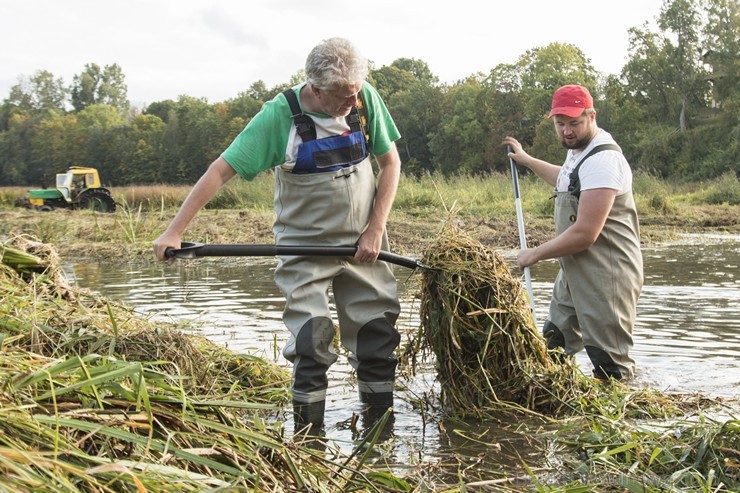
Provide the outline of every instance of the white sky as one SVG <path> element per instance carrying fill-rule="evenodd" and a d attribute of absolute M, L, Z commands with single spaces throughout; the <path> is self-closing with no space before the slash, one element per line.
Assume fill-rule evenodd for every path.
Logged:
<path fill-rule="evenodd" d="M 121 66 L 128 89 L 129 100 L 137 107 L 185 94 L 215 102 L 233 98 L 261 78 L 268 87 L 288 81 L 303 65 L 308 51 L 321 40 L 335 36 L 350 38 L 377 67 L 392 63 L 396 58 L 415 58 L 425 61 L 442 82 L 452 83 L 478 72 L 487 73 L 499 63 L 513 63 L 527 50 L 554 42 L 575 44 L 601 73 L 619 73 L 627 58 L 629 28 L 656 20 L 663 0 L 601 0 L 560 2 L 549 0 L 450 0 L 367 0 L 363 2 L 272 0 L 0 0 L 0 30 L 3 46 L 0 52 L 0 102 L 22 76 L 30 76 L 39 70 L 47 70 L 67 84 L 90 63 Z"/>

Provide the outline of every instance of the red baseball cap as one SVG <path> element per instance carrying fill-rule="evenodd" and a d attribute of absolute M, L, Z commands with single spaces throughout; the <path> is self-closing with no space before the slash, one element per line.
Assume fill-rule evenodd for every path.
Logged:
<path fill-rule="evenodd" d="M 577 85 L 565 85 L 556 90 L 552 98 L 551 111 L 549 117 L 560 114 L 575 118 L 579 117 L 583 113 L 584 109 L 593 108 L 593 99 L 587 88 Z"/>

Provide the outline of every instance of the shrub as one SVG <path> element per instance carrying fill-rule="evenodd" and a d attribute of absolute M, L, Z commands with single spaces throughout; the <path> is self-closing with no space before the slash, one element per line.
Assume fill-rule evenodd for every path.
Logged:
<path fill-rule="evenodd" d="M 728 172 L 711 182 L 705 193 L 704 202 L 711 204 L 717 204 L 740 205 L 740 182 L 737 176 L 734 172 Z"/>
<path fill-rule="evenodd" d="M 637 171 L 633 177 L 633 189 L 638 211 L 643 212 L 653 211 L 663 214 L 670 212 L 673 207 L 669 197 L 671 193 L 666 181 L 659 178 L 653 174 L 645 171 Z"/>

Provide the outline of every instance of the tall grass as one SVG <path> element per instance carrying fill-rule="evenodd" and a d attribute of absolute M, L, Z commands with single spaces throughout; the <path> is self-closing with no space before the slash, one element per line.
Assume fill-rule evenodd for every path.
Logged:
<path fill-rule="evenodd" d="M 496 173 L 478 176 L 463 174 L 446 177 L 437 173 L 420 176 L 402 175 L 393 207 L 411 215 L 423 215 L 431 212 L 454 208 L 463 215 L 488 216 L 510 214 L 513 206 L 513 188 L 511 176 L 507 173 Z M 634 174 L 633 188 L 639 207 L 645 211 L 674 212 L 677 203 L 739 205 L 740 201 L 740 183 L 736 174 L 728 173 L 714 180 L 688 183 L 662 179 L 648 172 L 638 171 Z M 257 211 L 271 210 L 273 206 L 273 173 L 261 173 L 251 183 L 237 178 L 228 183 L 211 201 L 207 207 L 213 209 L 253 209 Z M 193 185 L 142 185 L 127 187 L 113 187 L 112 192 L 118 204 L 125 204 L 129 210 L 166 210 L 179 207 L 187 196 Z M 520 171 L 519 181 L 522 206 L 525 212 L 535 215 L 550 215 L 552 208 L 552 188 L 531 173 Z M 26 193 L 26 189 L 19 187 L 0 187 L 0 206 L 12 206 L 16 198 Z"/>
<path fill-rule="evenodd" d="M 728 172 L 708 183 L 706 187 L 700 190 L 697 194 L 697 201 L 713 204 L 740 205 L 740 181 L 736 173 Z"/>
<path fill-rule="evenodd" d="M 500 173 L 495 173 L 487 176 L 460 175 L 445 177 L 437 174 L 418 177 L 403 176 L 400 182 L 394 208 L 413 215 L 424 215 L 434 211 L 455 210 L 459 215 L 487 217 L 509 215 L 514 211 L 514 197 L 511 177 Z M 552 194 L 549 186 L 532 175 L 520 177 L 520 193 L 523 206 L 530 214 L 539 214 L 546 206 L 547 202 Z"/>
<path fill-rule="evenodd" d="M 40 220 L 35 210 L 11 219 L 12 223 L 7 229 L 0 214 L 0 233 L 18 231 L 31 234 L 45 242 L 56 243 L 61 239 L 90 238 L 97 242 L 147 243 L 159 235 L 191 190 L 191 185 L 147 185 L 111 189 L 119 206 L 117 213 L 111 215 L 95 214 L 88 211 L 55 211 Z M 507 172 L 477 176 L 462 174 L 446 177 L 439 174 L 429 174 L 418 177 L 402 175 L 393 207 L 392 220 L 431 222 L 439 222 L 452 210 L 457 218 L 481 220 L 512 220 L 516 213 L 511 175 Z M 643 224 L 697 224 L 703 213 L 698 208 L 715 205 L 734 207 L 740 204 L 740 184 L 735 173 L 728 173 L 715 180 L 691 183 L 665 180 L 647 172 L 638 171 L 634 174 L 633 189 L 640 219 Z M 205 206 L 213 217 L 199 234 L 210 241 L 229 242 L 244 236 L 244 231 L 226 231 L 217 218 L 219 210 L 236 210 L 249 215 L 240 227 L 269 233 L 272 214 L 274 186 L 272 173 L 263 173 L 251 182 L 234 178 Z M 521 203 L 527 225 L 536 220 L 543 224 L 550 224 L 554 206 L 552 187 L 531 173 L 521 170 L 519 181 Z M 25 190 L 17 187 L 0 188 L 0 208 L 13 209 L 14 200 Z M 92 213 L 92 221 L 70 221 L 66 214 L 74 214 L 75 218 Z M 732 225 L 736 214 L 729 210 L 723 224 Z"/>
<path fill-rule="evenodd" d="M 113 187 L 111 191 L 117 203 L 124 204 L 130 209 L 137 209 L 140 207 L 146 210 L 167 209 L 178 207 L 185 199 L 191 187 L 179 185 L 140 185 L 129 187 Z"/>
<path fill-rule="evenodd" d="M 28 195 L 28 187 L 0 187 L 0 206 L 14 206 L 16 199 Z"/>
<path fill-rule="evenodd" d="M 663 214 L 675 211 L 674 197 L 675 193 L 675 186 L 658 178 L 654 175 L 646 172 L 636 172 L 633 177 L 633 189 L 639 214 L 644 214 L 648 212 L 657 212 Z"/>

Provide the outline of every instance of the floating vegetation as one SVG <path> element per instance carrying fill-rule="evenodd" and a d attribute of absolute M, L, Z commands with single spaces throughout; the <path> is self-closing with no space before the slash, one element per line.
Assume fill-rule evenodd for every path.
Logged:
<path fill-rule="evenodd" d="M 661 422 L 613 419 L 593 414 L 588 421 L 566 424 L 556 431 L 553 439 L 558 446 L 568 450 L 568 454 L 560 453 L 558 457 L 548 457 L 549 464 L 557 476 L 556 483 L 587 484 L 595 485 L 588 491 L 622 491 L 652 493 L 671 491 L 700 492 L 738 491 L 740 487 L 740 420 L 732 418 L 715 419 L 700 411 L 696 416 Z M 723 407 L 716 401 L 711 406 L 705 402 L 717 411 Z"/>

